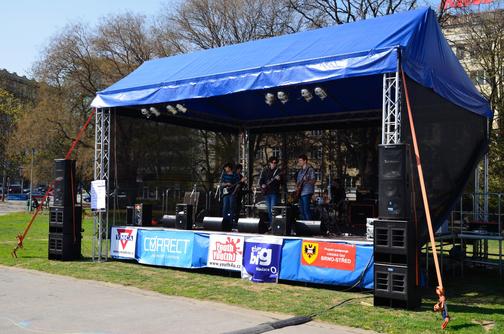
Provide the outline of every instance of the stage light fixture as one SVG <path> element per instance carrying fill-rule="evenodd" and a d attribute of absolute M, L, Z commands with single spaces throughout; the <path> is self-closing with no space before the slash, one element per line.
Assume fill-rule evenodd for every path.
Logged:
<path fill-rule="evenodd" d="M 324 89 L 320 87 L 316 87 L 314 90 L 315 95 L 316 95 L 322 100 L 324 100 L 327 96 L 327 94 Z"/>
<path fill-rule="evenodd" d="M 307 101 L 305 102 L 310 102 L 313 98 L 313 96 L 311 92 L 307 89 L 302 89 L 301 92 L 301 96 Z"/>
<path fill-rule="evenodd" d="M 161 116 L 160 115 L 160 114 L 159 110 L 155 107 L 150 107 L 149 110 L 151 113 L 153 115 L 157 117 Z"/>
<path fill-rule="evenodd" d="M 284 103 L 288 102 L 288 97 L 287 93 L 283 92 L 284 91 L 280 91 L 277 93 L 277 97 L 279 101 L 283 104 L 286 104 Z"/>
<path fill-rule="evenodd" d="M 270 106 L 274 103 L 275 99 L 275 95 L 271 93 L 267 93 L 265 96 L 265 103 L 269 105 Z"/>
<path fill-rule="evenodd" d="M 178 112 L 176 108 L 171 105 L 167 105 L 166 108 L 168 111 L 174 115 L 178 113 L 176 112 Z"/>
<path fill-rule="evenodd" d="M 186 113 L 187 112 L 187 108 L 184 105 L 180 104 L 176 104 L 176 109 L 182 113 Z"/>
<path fill-rule="evenodd" d="M 150 118 L 151 114 L 149 110 L 145 108 L 142 108 L 141 110 L 141 114 L 145 116 L 146 118 Z"/>

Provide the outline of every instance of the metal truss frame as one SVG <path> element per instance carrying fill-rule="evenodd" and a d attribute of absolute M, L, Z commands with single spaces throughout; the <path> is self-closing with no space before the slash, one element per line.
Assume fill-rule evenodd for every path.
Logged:
<path fill-rule="evenodd" d="M 382 144 L 396 144 L 401 143 L 401 95 L 399 71 L 392 73 L 387 73 L 383 75 L 383 94 L 382 117 Z"/>
<path fill-rule="evenodd" d="M 95 146 L 94 169 L 94 180 L 105 180 L 106 188 L 106 206 L 105 210 L 98 211 L 94 212 L 94 221 L 92 247 L 92 260 L 97 262 L 106 261 L 108 257 L 108 242 L 109 238 L 108 233 L 108 213 L 109 205 L 108 200 L 109 192 L 110 158 L 110 143 L 111 115 L 110 108 L 102 108 L 97 110 L 95 118 Z"/>

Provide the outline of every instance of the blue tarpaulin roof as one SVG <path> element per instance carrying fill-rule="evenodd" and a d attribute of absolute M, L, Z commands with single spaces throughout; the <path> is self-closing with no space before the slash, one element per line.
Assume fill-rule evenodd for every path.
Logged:
<path fill-rule="evenodd" d="M 492 115 L 489 104 L 476 89 L 447 43 L 437 22 L 435 13 L 430 8 L 422 8 L 417 10 L 341 25 L 201 51 L 148 61 L 124 78 L 97 94 L 91 106 L 98 107 L 112 107 L 148 105 L 181 101 L 187 106 L 198 110 L 200 117 L 209 116 L 238 123 L 258 119 L 278 119 L 282 117 L 300 117 L 306 115 L 325 114 L 343 111 L 381 109 L 382 97 L 381 74 L 396 71 L 399 57 L 405 73 L 412 79 L 457 105 L 472 112 L 488 117 Z M 299 95 L 299 88 L 306 87 L 313 89 L 316 85 L 322 85 L 328 92 L 331 98 L 324 101 L 313 99 L 313 104 L 306 103 Z M 270 107 L 264 103 L 264 92 L 278 92 L 278 87 L 282 87 L 290 93 L 288 104 Z M 293 111 L 285 114 L 290 102 Z"/>

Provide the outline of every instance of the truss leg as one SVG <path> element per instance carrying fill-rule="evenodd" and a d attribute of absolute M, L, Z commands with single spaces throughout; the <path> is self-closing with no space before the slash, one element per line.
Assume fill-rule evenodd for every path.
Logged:
<path fill-rule="evenodd" d="M 383 94 L 382 117 L 382 144 L 396 144 L 401 143 L 401 112 L 400 107 L 401 103 L 400 84 L 399 72 L 384 74 L 383 79 Z"/>
<path fill-rule="evenodd" d="M 98 109 L 96 114 L 95 133 L 95 148 L 94 171 L 94 180 L 105 180 L 106 186 L 106 210 L 94 213 L 94 221 L 92 247 L 92 259 L 97 262 L 106 261 L 108 257 L 108 214 L 109 177 L 110 161 L 110 131 L 111 119 L 110 109 Z"/>

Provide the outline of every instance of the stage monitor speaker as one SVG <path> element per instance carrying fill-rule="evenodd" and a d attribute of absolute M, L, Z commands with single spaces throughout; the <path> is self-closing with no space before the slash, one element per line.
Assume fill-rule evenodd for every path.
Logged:
<path fill-rule="evenodd" d="M 193 224 L 193 205 L 191 204 L 186 204 L 180 203 L 176 205 L 176 223 L 175 227 L 176 229 L 187 230 L 192 230 Z"/>
<path fill-rule="evenodd" d="M 327 234 L 327 230 L 325 226 L 321 221 L 297 220 L 294 225 L 294 230 L 297 236 L 322 236 L 326 234 Z"/>
<path fill-rule="evenodd" d="M 388 219 L 408 219 L 410 216 L 411 201 L 409 157 L 409 146 L 406 144 L 394 144 L 392 145 L 379 145 L 379 204 L 378 217 Z"/>
<path fill-rule="evenodd" d="M 75 172 L 76 160 L 56 159 L 54 161 L 54 195 L 53 206 L 71 206 L 76 203 L 77 185 L 77 181 L 75 177 Z"/>
<path fill-rule="evenodd" d="M 287 236 L 291 235 L 292 230 L 293 216 L 293 212 L 292 207 L 288 206 L 274 206 L 272 214 L 273 218 L 272 219 L 272 234 L 277 235 L 283 236 Z"/>
<path fill-rule="evenodd" d="M 204 217 L 203 220 L 203 228 L 204 230 L 217 231 L 231 231 L 232 227 L 232 225 L 230 221 L 221 217 Z"/>
<path fill-rule="evenodd" d="M 131 226 L 152 226 L 152 204 L 147 204 L 139 203 L 132 206 L 126 206 L 126 225 Z"/>
<path fill-rule="evenodd" d="M 238 223 L 238 231 L 244 233 L 257 233 L 262 234 L 266 232 L 267 230 L 267 224 L 260 218 L 239 218 Z"/>
<path fill-rule="evenodd" d="M 159 222 L 161 226 L 169 228 L 175 228 L 176 222 L 176 215 L 163 215 Z"/>

